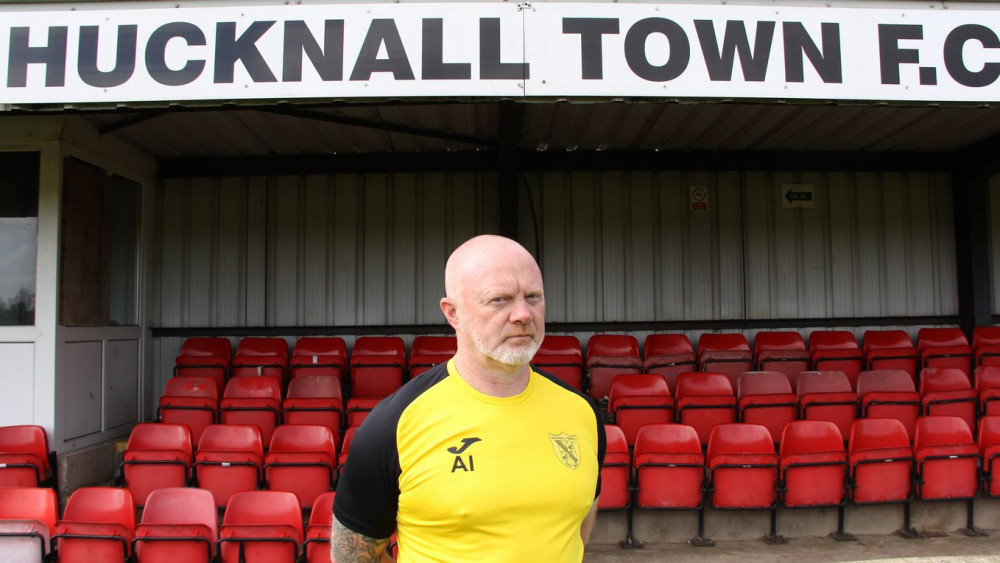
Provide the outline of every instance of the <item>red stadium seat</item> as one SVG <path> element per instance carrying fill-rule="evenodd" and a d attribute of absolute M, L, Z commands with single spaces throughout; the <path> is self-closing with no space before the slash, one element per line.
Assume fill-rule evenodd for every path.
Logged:
<path fill-rule="evenodd" d="M 187 485 L 190 477 L 192 461 L 192 447 L 190 433 L 186 426 L 178 424 L 154 423 L 140 423 L 134 427 L 128 440 L 121 468 L 121 474 L 125 487 L 129 489 L 137 506 L 144 506 L 150 493 L 157 489 L 167 487 L 183 487 Z"/>
<path fill-rule="evenodd" d="M 846 442 L 852 422 L 856 419 L 859 406 L 858 399 L 846 375 L 839 371 L 809 371 L 800 373 L 797 390 L 800 412 L 799 419 L 806 420 L 829 421 L 836 425 L 842 436 L 842 440 Z"/>
<path fill-rule="evenodd" d="M 852 424 L 848 445 L 851 485 L 851 501 L 856 504 L 903 502 L 910 499 L 912 491 L 911 475 L 913 464 L 913 454 L 906 428 L 900 421 L 893 419 L 877 418 L 873 419 L 858 419 Z"/>
<path fill-rule="evenodd" d="M 294 379 L 301 376 L 329 376 L 336 377 L 339 382 L 343 382 L 347 367 L 348 356 L 344 340 L 339 337 L 304 337 L 297 340 L 293 348 L 289 362 L 289 378 Z"/>
<path fill-rule="evenodd" d="M 660 374 L 620 374 L 612 379 L 609 398 L 609 412 L 613 415 L 615 423 L 624 431 L 629 446 L 634 445 L 637 433 L 644 424 L 673 422 L 674 418 L 673 400 L 666 381 Z"/>
<path fill-rule="evenodd" d="M 328 427 L 320 425 L 281 425 L 275 431 L 265 458 L 264 471 L 265 482 L 268 489 L 274 491 L 287 491 L 295 494 L 304 509 L 310 507 L 319 495 L 333 490 L 336 477 L 337 457 L 332 434 Z"/>
<path fill-rule="evenodd" d="M 53 539 L 60 563 L 125 563 L 131 554 L 131 545 L 136 524 L 136 508 L 130 492 L 126 489 L 111 487 L 82 487 L 73 492 L 68 501 L 62 518 L 56 524 Z"/>
<path fill-rule="evenodd" d="M 785 425 L 797 418 L 798 408 L 798 401 L 785 374 L 772 371 L 763 371 L 759 372 L 745 372 L 738 378 L 738 402 L 739 420 L 743 422 L 766 426 L 775 444 L 780 440 Z"/>
<path fill-rule="evenodd" d="M 278 563 L 295 563 L 303 540 L 303 522 L 300 504 L 293 493 L 282 491 L 250 491 L 235 494 L 226 508 L 222 523 L 219 529 L 219 550 L 222 563 L 253 563 L 257 562 Z"/>
<path fill-rule="evenodd" d="M 782 373 L 787 377 L 794 391 L 798 374 L 809 370 L 811 365 L 810 356 L 803 338 L 798 332 L 790 331 L 764 331 L 758 333 L 754 338 L 754 361 L 755 369 L 759 371 L 774 371 Z"/>
<path fill-rule="evenodd" d="M 406 363 L 404 342 L 401 337 L 389 336 L 361 336 L 355 342 L 351 355 L 350 364 L 351 398 L 384 398 L 400 387 L 403 382 L 403 376 Z"/>
<path fill-rule="evenodd" d="M 579 341 L 576 337 L 567 335 L 546 335 L 540 347 L 531 362 L 534 367 L 558 378 L 578 390 L 582 390 L 583 382 L 583 357 Z"/>
<path fill-rule="evenodd" d="M 863 340 L 864 369 L 869 371 L 882 370 L 902 370 L 909 374 L 915 385 L 917 373 L 917 351 L 907 333 L 902 330 L 869 330 L 864 333 Z"/>
<path fill-rule="evenodd" d="M 53 461 L 55 456 L 49 449 L 45 429 L 37 425 L 0 426 L 0 487 L 34 487 L 54 485 Z"/>
<path fill-rule="evenodd" d="M 845 374 L 851 385 L 852 390 L 856 388 L 857 375 L 863 370 L 862 359 L 862 352 L 858 345 L 856 337 L 849 331 L 813 331 L 809 337 L 809 347 L 813 370 L 821 371 L 839 371 Z"/>
<path fill-rule="evenodd" d="M 847 456 L 842 435 L 834 422 L 806 420 L 789 422 L 785 427 L 781 442 L 780 459 L 783 505 L 787 507 L 832 506 L 842 505 L 846 499 Z"/>
<path fill-rule="evenodd" d="M 232 350 L 230 341 L 226 338 L 212 338 L 194 337 L 185 339 L 178 355 L 175 360 L 174 376 L 191 377 L 211 377 L 215 382 L 217 390 L 223 389 L 227 380 L 231 374 Z"/>
<path fill-rule="evenodd" d="M 337 458 L 338 462 L 337 470 L 338 475 L 346 462 L 349 453 L 351 441 L 352 441 L 358 427 L 356 426 L 349 426 L 345 432 L 343 437 L 343 441 Z"/>
<path fill-rule="evenodd" d="M 305 540 L 302 545 L 305 558 L 305 563 L 333 563 L 330 543 L 333 520 L 332 510 L 335 496 L 335 492 L 328 492 L 319 496 L 314 503 L 310 512 L 308 524 L 305 533 Z"/>
<path fill-rule="evenodd" d="M 643 371 L 647 373 L 658 373 L 665 378 L 672 394 L 676 393 L 676 380 L 680 373 L 697 370 L 696 358 L 689 338 L 684 334 L 678 333 L 676 334 L 651 334 L 646 337 L 643 347 Z"/>
<path fill-rule="evenodd" d="M 924 415 L 941 415 L 956 416 L 965 421 L 971 431 L 975 429 L 977 425 L 976 417 L 978 399 L 975 391 L 972 387 L 967 373 L 957 368 L 932 368 L 926 368 L 921 372 L 920 385 L 920 393 Z"/>
<path fill-rule="evenodd" d="M 287 342 L 283 338 L 263 337 L 249 337 L 241 339 L 238 344 L 233 359 L 232 376 L 267 376 L 275 378 L 283 386 L 287 378 L 289 352 Z"/>
<path fill-rule="evenodd" d="M 349 399 L 346 412 L 347 422 L 347 426 L 360 426 L 367 416 L 382 400 L 382 398 L 354 398 Z"/>
<path fill-rule="evenodd" d="M 1000 365 L 1000 327 L 990 326 L 975 327 L 973 333 L 973 340 L 974 362 L 976 367 L 986 365 Z"/>
<path fill-rule="evenodd" d="M 713 333 L 705 333 L 700 335 L 698 343 L 698 365 L 700 371 L 709 372 L 724 373 L 730 379 L 731 385 L 735 388 L 739 374 L 753 369 L 752 363 L 753 357 L 747 340 L 742 334 L 736 333 L 717 334 Z"/>
<path fill-rule="evenodd" d="M 970 499 L 976 496 L 979 486 L 978 461 L 980 457 L 978 446 L 973 439 L 972 431 L 962 418 L 951 416 L 924 416 L 917 420 L 914 441 L 914 452 L 917 465 L 916 496 L 923 500 L 943 500 Z"/>
<path fill-rule="evenodd" d="M 979 422 L 978 435 L 978 445 L 982 461 L 983 483 L 983 490 L 986 495 L 992 497 L 1000 497 L 1000 466 L 998 458 L 1000 454 L 1000 416 L 993 415 L 982 417 Z"/>
<path fill-rule="evenodd" d="M 263 448 L 259 429 L 254 425 L 218 424 L 208 427 L 202 436 L 195 456 L 194 476 L 197 487 L 211 491 L 217 507 L 224 508 L 233 494 L 237 492 L 257 489 L 263 480 Z"/>
<path fill-rule="evenodd" d="M 920 396 L 914 387 L 913 381 L 909 374 L 901 370 L 877 370 L 862 372 L 859 376 L 857 392 L 862 418 L 894 418 L 903 423 L 909 435 L 912 439 L 915 422 L 921 412 Z"/>
<path fill-rule="evenodd" d="M 50 539 L 54 532 L 58 515 L 58 503 L 54 489 L 48 488 L 23 487 L 0 488 L 0 552 L 3 556 L 4 563 L 38 563 L 50 554 Z"/>
<path fill-rule="evenodd" d="M 306 424 L 327 426 L 333 434 L 335 448 L 339 448 L 340 430 L 343 423 L 343 406 L 339 381 L 329 376 L 300 376 L 289 381 L 287 396 L 283 402 L 282 413 L 284 424 Z"/>
<path fill-rule="evenodd" d="M 411 351 L 408 365 L 409 375 L 411 379 L 423 373 L 436 365 L 447 362 L 457 351 L 457 340 L 455 336 L 436 336 L 420 335 L 415 337 L 411 345 Z"/>
<path fill-rule="evenodd" d="M 205 428 L 217 421 L 220 390 L 216 388 L 215 379 L 207 377 L 173 377 L 168 381 L 164 392 L 160 397 L 157 418 L 160 422 L 187 426 L 192 436 L 192 443 L 196 445 Z"/>
<path fill-rule="evenodd" d="M 706 458 L 709 474 L 712 506 L 716 508 L 737 509 L 761 509 L 774 507 L 777 499 L 778 469 L 778 460 L 770 434 L 763 425 L 739 423 L 735 424 L 722 424 L 714 428 L 709 440 Z"/>
<path fill-rule="evenodd" d="M 968 378 L 972 371 L 972 349 L 965 334 L 958 328 L 921 328 L 918 332 L 917 338 L 918 346 L 917 346 L 921 369 L 932 368 L 953 368 L 961 370 Z"/>
<path fill-rule="evenodd" d="M 138 563 L 190 563 L 210 561 L 215 556 L 217 538 L 217 510 L 211 494 L 207 490 L 192 488 L 166 488 L 156 490 L 150 495 L 146 506 L 142 513 L 141 522 L 136 526 L 133 548 Z"/>
<path fill-rule="evenodd" d="M 606 510 L 624 509 L 630 506 L 631 496 L 631 463 L 630 456 L 624 433 L 618 426 L 607 424 L 605 428 L 607 443 L 605 459 L 601 469 L 601 492 L 598 502 L 598 510 Z"/>
<path fill-rule="evenodd" d="M 275 377 L 235 376 L 229 380 L 220 403 L 220 422 L 224 424 L 249 424 L 257 426 L 260 431 L 262 442 L 268 444 L 275 428 L 280 424 L 282 396 L 280 384 Z"/>
<path fill-rule="evenodd" d="M 1000 415 L 1000 380 L 1000 364 L 996 365 L 982 365 L 976 368 L 974 373 L 975 389 L 977 394 L 979 407 L 978 411 L 981 416 L 994 415 Z"/>
<path fill-rule="evenodd" d="M 737 402 L 729 379 L 725 374 L 710 372 L 689 372 L 679 375 L 675 403 L 677 422 L 694 427 L 702 444 L 707 444 L 713 428 L 720 424 L 736 422 Z"/>
<path fill-rule="evenodd" d="M 638 508 L 664 509 L 696 509 L 702 507 L 704 494 L 705 462 L 697 432 L 690 426 L 679 424 L 650 424 L 641 428 L 636 439 L 633 465 L 635 472 Z"/>
<path fill-rule="evenodd" d="M 609 334 L 595 334 L 588 339 L 585 365 L 587 372 L 587 382 L 586 387 L 590 396 L 597 401 L 608 397 L 610 390 L 611 379 L 616 375 L 624 373 L 642 373 L 642 361 L 639 354 L 639 347 L 637 339 L 631 335 Z"/>

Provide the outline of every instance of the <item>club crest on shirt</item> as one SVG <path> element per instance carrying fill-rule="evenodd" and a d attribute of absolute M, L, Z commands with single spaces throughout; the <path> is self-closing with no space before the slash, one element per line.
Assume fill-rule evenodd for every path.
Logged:
<path fill-rule="evenodd" d="M 575 435 L 571 436 L 564 432 L 557 434 L 548 434 L 556 455 L 560 462 L 567 467 L 574 470 L 580 466 L 580 453 L 578 441 Z"/>

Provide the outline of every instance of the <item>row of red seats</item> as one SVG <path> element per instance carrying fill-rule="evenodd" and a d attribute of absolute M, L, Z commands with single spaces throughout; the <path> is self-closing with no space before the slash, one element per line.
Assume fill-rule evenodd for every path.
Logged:
<path fill-rule="evenodd" d="M 860 346 L 854 334 L 848 331 L 814 331 L 809 334 L 808 346 L 802 335 L 793 331 L 763 331 L 755 336 L 752 349 L 746 337 L 739 333 L 705 333 L 698 336 L 697 351 L 685 334 L 652 334 L 645 338 L 641 353 L 638 339 L 629 335 L 597 334 L 588 339 L 585 359 L 578 340 L 571 336 L 547 336 L 532 364 L 556 375 L 598 400 L 607 398 L 612 377 L 620 373 L 659 373 L 666 377 L 672 390 L 678 374 L 693 371 L 721 372 L 733 378 L 746 371 L 779 371 L 791 376 L 804 371 L 817 370 L 822 371 L 835 370 L 844 372 L 855 389 L 858 373 L 868 370 L 895 369 L 907 371 L 916 383 L 920 370 L 930 367 L 952 367 L 971 375 L 973 366 L 1000 364 L 1000 327 L 980 327 L 974 330 L 972 346 L 959 328 L 924 328 L 919 330 L 916 346 L 904 330 L 870 330 L 865 332 Z"/>
<path fill-rule="evenodd" d="M 889 419 L 858 419 L 852 423 L 846 449 L 841 434 L 833 423 L 822 421 L 794 421 L 785 426 L 778 451 L 767 428 L 754 424 L 725 424 L 714 427 L 705 451 L 694 428 L 679 424 L 650 424 L 641 428 L 631 454 L 620 427 L 607 425 L 608 451 L 602 471 L 602 491 L 598 507 L 603 510 L 628 509 L 631 517 L 633 509 L 668 509 L 701 510 L 707 505 L 717 509 L 763 509 L 834 506 L 842 508 L 846 504 L 903 503 L 913 500 L 970 500 L 981 494 L 992 497 L 1000 496 L 1000 416 L 986 416 L 980 421 L 978 443 L 963 420 L 949 416 L 923 416 L 916 421 L 913 445 L 900 421 Z M 699 539 L 704 540 L 703 519 L 699 520 Z M 770 535 L 777 537 L 774 517 Z M 971 509 L 968 527 L 973 530 Z M 904 529 L 911 529 L 906 519 Z"/>
<path fill-rule="evenodd" d="M 221 424 L 208 426 L 203 433 L 197 451 L 193 449 L 189 431 L 182 425 L 163 423 L 143 423 L 135 426 L 130 435 L 124 455 L 118 482 L 131 492 L 137 506 L 145 506 L 152 493 L 160 488 L 194 486 L 209 492 L 218 508 L 226 507 L 233 496 L 240 492 L 261 489 L 290 492 L 295 496 L 303 509 L 312 505 L 319 496 L 334 490 L 338 471 L 338 456 L 331 432 L 325 425 L 283 425 L 276 428 L 265 453 L 261 434 L 255 425 Z"/>
<path fill-rule="evenodd" d="M 42 426 L 32 425 L 0 426 L 0 487 L 55 487 L 55 452 L 49 449 L 46 433 Z"/>
<path fill-rule="evenodd" d="M 610 389 L 609 411 L 612 421 L 624 431 L 628 445 L 634 445 L 641 428 L 647 424 L 674 422 L 693 426 L 702 445 L 707 444 L 713 428 L 721 424 L 740 422 L 762 424 L 778 442 L 786 425 L 796 420 L 819 420 L 834 423 L 845 441 L 855 418 L 892 418 L 901 421 L 909 436 L 913 437 L 916 418 L 923 415 L 947 415 L 960 417 L 971 430 L 975 430 L 979 416 L 1000 413 L 1000 366 L 982 366 L 976 370 L 976 386 L 975 390 L 963 372 L 954 368 L 925 368 L 918 391 L 907 373 L 900 370 L 876 370 L 860 372 L 856 391 L 852 389 L 845 375 L 838 371 L 812 371 L 799 374 L 794 388 L 786 375 L 779 372 L 745 372 L 738 377 L 735 389 L 726 375 L 712 372 L 685 372 L 678 377 L 676 395 L 672 395 L 663 377 L 658 374 L 620 374 L 613 377 Z"/>
<path fill-rule="evenodd" d="M 211 494 L 201 489 L 181 488 L 161 488 L 150 494 L 138 523 L 132 494 L 126 489 L 107 487 L 84 487 L 71 494 L 60 520 L 54 490 L 46 488 L 0 488 L 0 550 L 6 563 L 57 561 L 61 563 L 123 563 L 130 561 L 141 563 L 170 563 L 266 561 L 270 563 L 328 563 L 332 560 L 329 546 L 334 492 L 320 495 L 311 506 L 308 523 L 304 522 L 298 500 L 290 492 L 254 491 L 237 493 L 227 504 L 221 522 Z"/>

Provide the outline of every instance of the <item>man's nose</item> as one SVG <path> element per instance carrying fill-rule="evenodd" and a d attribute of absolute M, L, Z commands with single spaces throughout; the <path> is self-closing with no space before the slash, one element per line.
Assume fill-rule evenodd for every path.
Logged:
<path fill-rule="evenodd" d="M 511 309 L 510 321 L 514 323 L 524 323 L 529 321 L 532 319 L 533 315 L 531 308 L 527 302 L 522 296 L 514 300 L 512 311 Z"/>

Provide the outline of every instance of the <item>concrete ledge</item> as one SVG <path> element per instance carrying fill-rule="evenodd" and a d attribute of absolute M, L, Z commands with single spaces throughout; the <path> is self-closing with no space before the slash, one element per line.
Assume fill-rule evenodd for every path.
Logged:
<path fill-rule="evenodd" d="M 120 451 L 117 447 L 118 442 L 125 443 L 120 440 L 116 440 L 102 443 L 59 455 L 57 462 L 60 501 L 64 505 L 72 492 L 81 487 L 91 486 L 112 485 L 118 468 L 118 463 L 121 458 Z"/>

